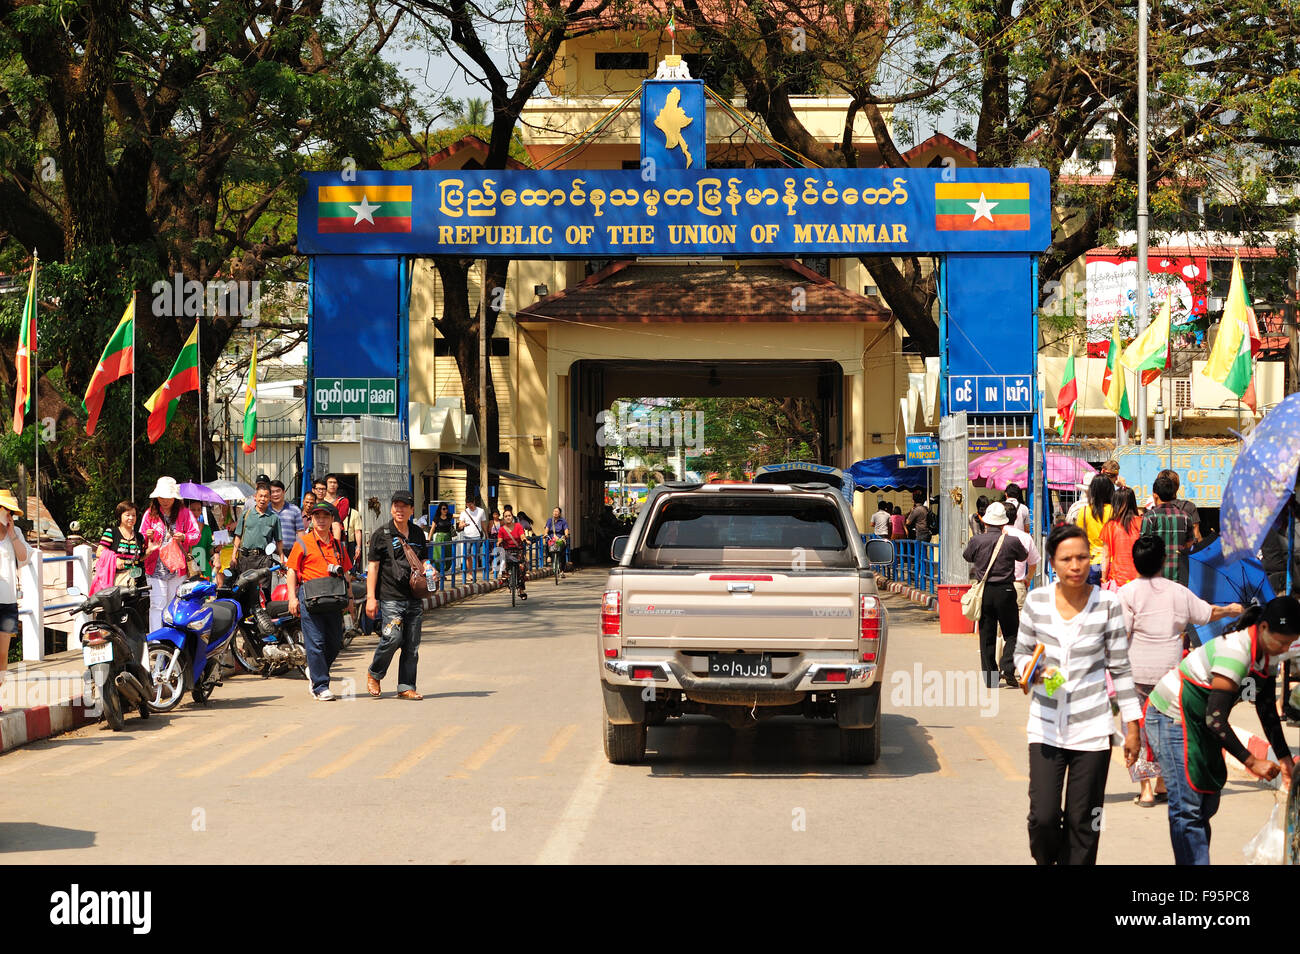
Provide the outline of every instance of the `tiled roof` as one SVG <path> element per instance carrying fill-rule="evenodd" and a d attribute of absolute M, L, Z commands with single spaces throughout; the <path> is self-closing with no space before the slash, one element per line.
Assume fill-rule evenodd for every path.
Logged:
<path fill-rule="evenodd" d="M 643 322 L 770 322 L 886 322 L 892 314 L 876 299 L 859 295 L 790 259 L 775 263 L 736 266 L 731 264 L 673 265 L 640 264 L 629 260 L 614 263 L 578 284 L 521 309 L 515 314 L 518 321 Z M 791 306 L 796 299 L 804 307 L 799 311 Z M 795 293 L 796 287 L 804 290 L 801 300 Z"/>

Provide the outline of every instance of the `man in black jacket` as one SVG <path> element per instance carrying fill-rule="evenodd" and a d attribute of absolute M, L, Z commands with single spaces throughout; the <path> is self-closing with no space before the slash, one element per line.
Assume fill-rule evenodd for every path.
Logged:
<path fill-rule="evenodd" d="M 1009 521 L 1004 504 L 995 501 L 987 507 L 983 517 L 985 531 L 969 538 L 962 557 L 971 565 L 972 581 L 985 580 L 979 628 L 981 663 L 987 685 L 991 688 L 997 687 L 999 669 L 1008 687 L 1019 687 L 1012 661 L 1018 631 L 1019 613 L 1015 587 L 1015 562 L 1027 559 L 1028 553 L 1023 543 L 1014 536 L 1003 534 Z M 997 634 L 1000 625 L 1005 645 L 1000 660 L 995 659 Z"/>
<path fill-rule="evenodd" d="M 375 531 L 370 542 L 367 584 L 367 614 L 373 619 L 381 615 L 380 641 L 367 674 L 367 691 L 377 699 L 381 693 L 380 681 L 385 677 L 395 652 L 401 648 L 401 657 L 398 667 L 398 698 L 416 700 L 423 698 L 416 688 L 417 667 L 423 615 L 423 602 L 411 591 L 410 578 L 413 568 L 406 555 L 406 545 L 413 550 L 422 571 L 427 572 L 427 544 L 423 531 L 411 521 L 414 501 L 410 491 L 400 490 L 392 494 L 389 523 Z"/>

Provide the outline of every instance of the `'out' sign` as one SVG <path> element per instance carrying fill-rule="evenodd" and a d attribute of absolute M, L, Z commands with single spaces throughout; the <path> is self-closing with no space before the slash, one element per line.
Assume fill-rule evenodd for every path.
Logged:
<path fill-rule="evenodd" d="M 397 390 L 395 378 L 315 378 L 312 385 L 314 415 L 319 416 L 358 416 L 362 415 L 393 416 L 397 415 Z"/>

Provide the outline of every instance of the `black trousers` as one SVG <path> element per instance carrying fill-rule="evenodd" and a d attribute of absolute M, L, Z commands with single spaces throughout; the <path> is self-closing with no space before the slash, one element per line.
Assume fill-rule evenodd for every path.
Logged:
<path fill-rule="evenodd" d="M 1014 584 L 1008 583 L 986 584 L 984 591 L 981 616 L 979 622 L 979 634 L 982 670 L 986 673 L 1000 672 L 1008 676 L 1014 676 L 1013 657 L 1019 622 L 1019 612 Z M 997 633 L 1000 625 L 1005 644 L 1001 659 L 996 660 Z M 992 680 L 996 685 L 996 676 Z"/>
<path fill-rule="evenodd" d="M 1029 798 L 1028 831 L 1031 854 L 1037 864 L 1095 865 L 1102 825 L 1102 813 L 1107 775 L 1111 757 L 1110 749 L 1095 752 L 1066 749 L 1033 742 L 1029 747 Z M 1064 792 L 1064 812 L 1061 804 Z"/>

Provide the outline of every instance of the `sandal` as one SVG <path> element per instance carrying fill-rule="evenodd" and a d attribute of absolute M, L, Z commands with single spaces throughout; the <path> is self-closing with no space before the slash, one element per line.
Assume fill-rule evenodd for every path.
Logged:
<path fill-rule="evenodd" d="M 424 697 L 415 690 L 405 690 L 397 694 L 398 698 L 417 701 L 422 700 Z"/>
<path fill-rule="evenodd" d="M 1143 801 L 1139 796 L 1134 798 L 1134 803 L 1140 807 L 1145 808 L 1152 808 L 1157 804 L 1157 800 Z"/>
<path fill-rule="evenodd" d="M 1155 803 L 1161 804 L 1168 803 L 1168 791 L 1163 792 L 1157 792 L 1154 796 Z"/>

